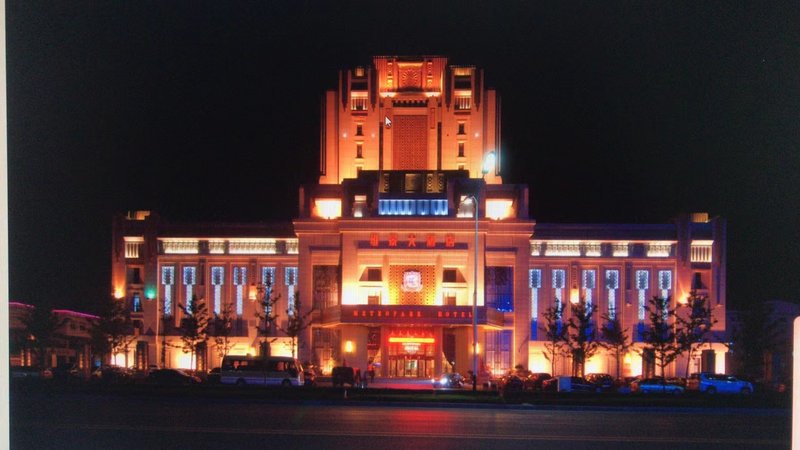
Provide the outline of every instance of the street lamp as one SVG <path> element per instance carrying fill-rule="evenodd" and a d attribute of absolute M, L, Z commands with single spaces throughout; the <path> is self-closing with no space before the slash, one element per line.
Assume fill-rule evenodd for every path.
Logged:
<path fill-rule="evenodd" d="M 473 385 L 472 387 L 473 393 L 477 393 L 478 363 L 478 329 L 477 325 L 478 271 L 478 264 L 479 252 L 478 248 L 479 242 L 479 207 L 476 195 L 471 195 L 465 200 L 469 200 L 474 204 L 474 209 L 473 213 L 475 230 L 474 231 L 474 253 L 473 292 L 472 317 L 473 340 L 472 345 L 473 360 L 472 362 L 473 370 Z M 495 152 L 489 152 L 484 157 L 482 167 L 482 181 L 485 176 L 495 166 Z"/>

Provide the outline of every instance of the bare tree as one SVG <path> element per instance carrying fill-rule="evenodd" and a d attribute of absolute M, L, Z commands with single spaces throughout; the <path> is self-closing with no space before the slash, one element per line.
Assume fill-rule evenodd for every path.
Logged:
<path fill-rule="evenodd" d="M 306 320 L 314 311 L 313 307 L 304 314 L 301 314 L 301 303 L 299 299 L 299 293 L 295 293 L 292 303 L 287 310 L 288 320 L 285 328 L 280 328 L 280 330 L 292 339 L 292 356 L 297 358 L 297 338 L 301 332 L 310 326 L 310 322 Z"/>
<path fill-rule="evenodd" d="M 125 353 L 125 366 L 128 366 L 128 356 L 130 345 L 136 338 L 133 332 L 133 324 L 128 306 L 125 301 L 111 299 L 102 305 L 99 318 L 93 321 L 90 333 L 93 352 L 102 357 L 120 353 Z"/>
<path fill-rule="evenodd" d="M 564 346 L 565 344 L 567 329 L 562 322 L 560 309 L 556 306 L 551 306 L 544 311 L 543 316 L 544 322 L 541 328 L 547 338 L 545 345 L 545 351 L 542 352 L 543 356 L 551 363 L 551 375 L 556 376 L 556 366 L 558 358 L 566 355 Z"/>
<path fill-rule="evenodd" d="M 191 360 L 192 370 L 196 369 L 196 358 L 197 350 L 205 345 L 208 339 L 208 316 L 204 301 L 193 295 L 191 305 L 178 305 L 184 313 L 178 329 L 183 344 L 182 349 L 184 353 L 191 353 Z"/>
<path fill-rule="evenodd" d="M 620 363 L 624 353 L 626 353 L 632 344 L 631 340 L 627 332 L 622 326 L 617 315 L 611 316 L 607 313 L 602 316 L 603 324 L 600 330 L 601 338 L 600 345 L 604 348 L 612 352 L 614 356 L 616 364 L 616 378 L 620 378 Z"/>
<path fill-rule="evenodd" d="M 262 338 L 261 346 L 263 356 L 269 356 L 270 352 L 270 343 L 274 341 L 274 338 L 270 339 L 273 334 L 277 317 L 276 306 L 280 299 L 280 293 L 273 293 L 270 285 L 259 285 L 258 290 L 259 305 L 254 314 L 257 319 L 255 325 L 257 335 Z"/>
<path fill-rule="evenodd" d="M 648 322 L 643 333 L 643 341 L 653 350 L 656 360 L 656 364 L 660 369 L 662 377 L 666 375 L 665 369 L 672 362 L 682 354 L 682 347 L 677 341 L 677 335 L 674 323 L 675 313 L 675 309 L 670 308 L 671 297 L 664 297 L 655 296 L 648 301 L 647 308 Z"/>
<path fill-rule="evenodd" d="M 52 307 L 45 305 L 39 305 L 28 310 L 26 314 L 21 317 L 21 321 L 25 327 L 27 334 L 27 339 L 25 339 L 23 345 L 28 348 L 33 349 L 36 355 L 39 367 L 43 368 L 47 366 L 46 359 L 47 351 L 55 345 L 57 331 L 64 325 L 65 320 L 59 318 L 53 311 Z"/>
<path fill-rule="evenodd" d="M 233 311 L 233 305 L 230 303 L 225 303 L 219 314 L 215 313 L 213 320 L 213 333 L 216 352 L 221 362 L 229 352 L 233 345 L 230 339 L 233 329 L 233 322 L 234 318 Z"/>
<path fill-rule="evenodd" d="M 676 320 L 678 325 L 677 336 L 677 340 L 683 352 L 687 352 L 686 376 L 688 379 L 690 363 L 693 358 L 696 350 L 706 343 L 710 342 L 713 337 L 711 331 L 712 327 L 718 321 L 713 317 L 707 296 L 698 294 L 693 289 L 690 294 L 685 305 L 688 311 L 686 315 L 676 314 Z"/>
<path fill-rule="evenodd" d="M 599 349 L 599 343 L 596 338 L 596 331 L 592 320 L 593 308 L 591 304 L 587 304 L 584 298 L 581 298 L 579 302 L 570 304 L 570 315 L 567 325 L 567 329 L 566 338 L 564 342 L 569 351 L 573 364 L 572 375 L 584 377 L 585 362 L 597 353 Z"/>

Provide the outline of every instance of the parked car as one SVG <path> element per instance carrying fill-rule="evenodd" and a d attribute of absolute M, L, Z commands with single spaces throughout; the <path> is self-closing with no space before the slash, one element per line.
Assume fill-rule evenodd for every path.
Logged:
<path fill-rule="evenodd" d="M 636 392 L 644 394 L 653 393 L 680 394 L 684 393 L 684 388 L 678 384 L 670 382 L 669 379 L 665 379 L 662 377 L 655 377 L 653 378 L 649 378 L 636 380 L 631 383 L 631 388 L 632 392 Z"/>
<path fill-rule="evenodd" d="M 567 376 L 557 376 L 544 381 L 543 384 L 543 391 L 554 392 L 597 392 L 598 388 L 593 384 L 589 382 L 583 377 Z"/>
<path fill-rule="evenodd" d="M 747 395 L 753 393 L 753 384 L 747 381 L 742 380 L 730 375 L 703 372 L 692 374 L 687 382 L 687 389 L 694 390 L 704 393 L 710 394 L 721 393 L 734 393 Z"/>
<path fill-rule="evenodd" d="M 433 387 L 436 388 L 451 389 L 455 389 L 462 388 L 465 382 L 465 378 L 459 373 L 444 373 L 439 377 L 432 380 Z"/>
<path fill-rule="evenodd" d="M 220 376 L 221 371 L 221 367 L 217 367 L 210 370 L 207 376 L 206 381 L 208 384 L 220 384 L 221 374 Z"/>
<path fill-rule="evenodd" d="M 344 386 L 344 384 L 349 384 L 351 387 L 355 385 L 355 373 L 354 368 L 346 366 L 341 366 L 332 368 L 332 384 L 334 387 L 339 386 Z"/>
<path fill-rule="evenodd" d="M 523 391 L 525 386 L 523 379 L 515 374 L 508 374 L 508 375 L 501 377 L 498 382 L 498 387 L 500 391 L 507 392 L 514 392 Z"/>
<path fill-rule="evenodd" d="M 91 374 L 91 381 L 95 383 L 108 384 L 129 384 L 133 382 L 133 376 L 130 370 L 126 368 L 112 365 L 113 366 L 104 366 L 97 369 Z"/>
<path fill-rule="evenodd" d="M 537 391 L 541 391 L 542 389 L 543 382 L 553 377 L 548 373 L 531 373 L 523 380 L 524 384 L 525 390 Z"/>
<path fill-rule="evenodd" d="M 602 373 L 592 373 L 585 376 L 587 381 L 593 384 L 602 391 L 612 391 L 615 387 L 615 382 L 612 376 L 608 374 Z"/>
<path fill-rule="evenodd" d="M 195 375 L 191 375 L 179 369 L 159 369 L 154 371 L 151 371 L 146 380 L 148 384 L 165 385 L 192 385 L 201 383 L 201 379 Z"/>
<path fill-rule="evenodd" d="M 36 367 L 24 366 L 10 366 L 10 376 L 12 379 L 17 378 L 42 378 L 42 370 Z"/>

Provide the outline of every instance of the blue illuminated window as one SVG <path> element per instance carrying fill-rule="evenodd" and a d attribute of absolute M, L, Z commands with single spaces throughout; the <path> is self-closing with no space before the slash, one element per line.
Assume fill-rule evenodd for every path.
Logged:
<path fill-rule="evenodd" d="M 447 199 L 379 199 L 379 215 L 422 216 L 447 216 Z"/>
<path fill-rule="evenodd" d="M 487 267 L 485 271 L 485 285 L 486 305 L 504 312 L 511 312 L 514 310 L 513 299 L 513 267 Z"/>

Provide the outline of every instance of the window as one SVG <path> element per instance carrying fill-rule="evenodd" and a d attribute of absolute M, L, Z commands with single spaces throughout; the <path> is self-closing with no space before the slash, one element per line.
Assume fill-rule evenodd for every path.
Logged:
<path fill-rule="evenodd" d="M 502 330 L 500 331 L 486 331 L 485 351 L 486 355 L 486 363 L 493 375 L 500 375 L 506 373 L 511 367 L 512 330 Z"/>
<path fill-rule="evenodd" d="M 538 319 L 539 297 L 539 291 L 541 288 L 541 281 L 542 269 L 529 269 L 529 285 L 531 293 L 531 319 L 530 340 L 537 340 L 538 327 L 537 325 Z"/>
<path fill-rule="evenodd" d="M 243 310 L 244 290 L 247 286 L 247 268 L 242 266 L 233 267 L 233 285 L 235 286 L 236 306 L 236 312 L 237 316 L 243 316 Z"/>
<path fill-rule="evenodd" d="M 672 286 L 672 272 L 669 270 L 659 270 L 658 273 L 658 281 L 660 293 L 662 298 L 666 299 L 670 298 L 671 294 Z M 661 312 L 666 321 L 667 310 L 665 310 L 669 307 L 669 303 L 664 304 L 665 309 Z"/>
<path fill-rule="evenodd" d="M 443 280 L 441 280 L 445 283 L 454 283 L 458 282 L 458 274 L 457 269 L 453 268 L 447 268 L 443 269 Z"/>
<path fill-rule="evenodd" d="M 222 288 L 224 284 L 224 268 L 220 266 L 215 266 L 211 268 L 211 279 L 212 291 L 214 306 L 214 313 L 218 315 L 222 314 Z"/>
<path fill-rule="evenodd" d="M 185 299 L 184 299 L 187 310 L 191 313 L 193 306 L 194 285 L 196 284 L 196 267 L 192 266 L 188 266 L 183 268 L 183 282 L 185 294 Z"/>
<path fill-rule="evenodd" d="M 260 283 L 264 286 L 264 291 L 263 295 L 267 298 L 271 298 L 274 284 L 276 268 L 274 267 L 261 267 L 261 278 Z M 268 301 L 266 305 L 265 304 L 264 312 L 266 316 L 271 316 L 272 313 L 271 306 Z M 258 299 L 259 303 L 264 299 Z"/>
<path fill-rule="evenodd" d="M 357 124 L 356 127 L 356 136 L 363 136 L 363 124 Z"/>
<path fill-rule="evenodd" d="M 172 316 L 173 312 L 173 307 L 172 303 L 173 297 L 173 290 L 175 270 L 174 266 L 162 266 L 161 277 L 162 290 L 163 292 L 162 297 L 164 301 L 163 304 L 163 316 Z"/>
<path fill-rule="evenodd" d="M 593 304 L 593 293 L 596 287 L 596 270 L 582 270 L 582 285 L 584 298 L 587 308 L 591 308 Z"/>
<path fill-rule="evenodd" d="M 457 134 L 460 135 L 465 135 L 465 122 L 458 122 Z"/>
<path fill-rule="evenodd" d="M 287 313 L 292 317 L 296 312 L 296 295 L 297 277 L 298 271 L 297 267 L 287 267 L 284 269 L 285 273 L 285 284 L 287 287 L 288 296 L 287 294 Z"/>
<path fill-rule="evenodd" d="M 356 158 L 363 158 L 363 143 L 359 142 L 360 143 L 356 143 Z"/>
<path fill-rule="evenodd" d="M 378 282 L 382 281 L 382 269 L 380 268 L 368 268 L 367 271 L 367 280 L 365 281 L 374 282 Z"/>
<path fill-rule="evenodd" d="M 465 155 L 465 143 L 463 142 L 458 142 L 458 157 L 464 157 Z"/>
<path fill-rule="evenodd" d="M 485 288 L 486 302 L 487 306 L 491 307 L 504 312 L 511 312 L 514 310 L 513 299 L 513 267 L 487 267 L 485 271 Z"/>
<path fill-rule="evenodd" d="M 142 284 L 141 271 L 140 267 L 128 267 L 126 275 L 128 285 L 129 284 Z"/>
<path fill-rule="evenodd" d="M 646 312 L 647 296 L 647 291 L 649 288 L 649 271 L 645 270 L 636 270 L 636 288 L 638 292 L 638 321 L 644 321 Z"/>
<path fill-rule="evenodd" d="M 617 291 L 619 288 L 619 270 L 605 270 L 605 286 L 607 290 L 608 315 L 611 320 L 615 319 L 616 315 Z"/>
<path fill-rule="evenodd" d="M 132 312 L 142 312 L 142 306 L 141 297 L 139 292 L 135 292 L 133 293 L 132 304 Z"/>
<path fill-rule="evenodd" d="M 565 269 L 553 269 L 552 272 L 551 286 L 553 290 L 554 306 L 556 309 L 556 316 L 560 321 L 563 305 L 563 292 L 565 287 L 566 271 Z"/>

